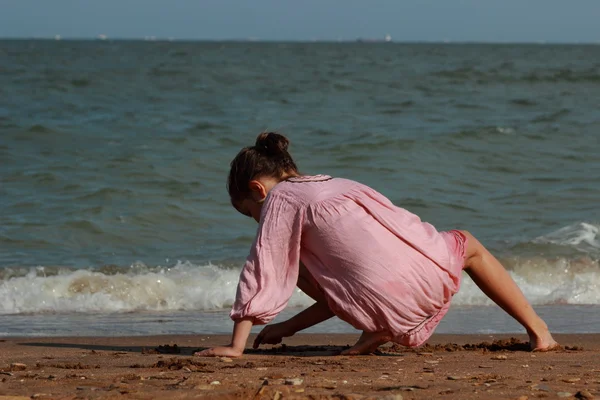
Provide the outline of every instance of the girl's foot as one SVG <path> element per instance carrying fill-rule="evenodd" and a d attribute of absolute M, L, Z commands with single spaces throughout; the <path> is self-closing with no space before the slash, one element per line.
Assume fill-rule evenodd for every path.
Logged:
<path fill-rule="evenodd" d="M 341 355 L 360 355 L 369 354 L 373 352 L 380 346 L 392 340 L 390 333 L 384 331 L 380 332 L 363 332 L 356 344 L 350 348 L 341 352 Z"/>
<path fill-rule="evenodd" d="M 529 339 L 530 347 L 533 352 L 544 352 L 548 351 L 557 350 L 562 347 L 554 340 L 549 331 L 547 331 L 543 334 L 539 335 L 529 332 Z"/>

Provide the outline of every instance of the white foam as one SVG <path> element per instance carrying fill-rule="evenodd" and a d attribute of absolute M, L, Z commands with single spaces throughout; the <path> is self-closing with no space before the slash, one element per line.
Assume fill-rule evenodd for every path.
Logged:
<path fill-rule="evenodd" d="M 564 246 L 570 246 L 582 252 L 594 254 L 600 254 L 600 225 L 586 222 L 580 222 L 559 229 L 547 235 L 541 236 L 533 240 L 534 243 L 548 244 L 552 244 Z"/>
<path fill-rule="evenodd" d="M 56 275 L 45 276 L 43 267 L 32 269 L 27 275 L 0 280 L 0 314 L 79 313 L 99 312 L 104 313 L 146 311 L 197 311 L 228 310 L 233 304 L 239 276 L 239 269 L 226 268 L 213 265 L 197 265 L 187 262 L 179 262 L 171 267 L 149 268 L 142 264 L 133 265 L 128 272 L 109 274 L 87 270 L 58 270 Z M 534 304 L 600 304 L 600 266 L 597 261 L 587 257 L 576 260 L 563 258 L 547 259 L 540 257 L 524 259 L 515 258 L 504 261 L 514 279 L 530 301 Z M 460 292 L 454 297 L 453 304 L 462 305 L 488 305 L 492 303 L 473 283 L 465 274 Z M 288 305 L 292 307 L 306 307 L 314 302 L 297 289 Z"/>
<path fill-rule="evenodd" d="M 26 276 L 16 277 L 0 282 L 0 314 L 94 312 L 127 312 L 147 310 L 152 311 L 183 310 L 214 310 L 230 308 L 234 301 L 240 270 L 220 268 L 214 265 L 197 265 L 187 262 L 178 262 L 175 266 L 151 271 L 138 265 L 129 273 L 121 273 L 110 275 L 88 270 L 65 271 L 53 276 L 40 276 L 40 269 L 30 271 Z M 290 306 L 309 306 L 313 301 L 298 290 L 289 302 Z"/>
<path fill-rule="evenodd" d="M 600 304 L 600 266 L 597 260 L 586 258 L 574 260 L 563 258 L 547 259 L 540 257 L 535 258 L 506 260 L 506 264 L 511 266 L 510 274 L 530 302 L 535 305 L 562 304 Z M 465 273 L 460 291 L 453 299 L 453 304 L 462 305 L 489 305 L 493 304 Z"/>

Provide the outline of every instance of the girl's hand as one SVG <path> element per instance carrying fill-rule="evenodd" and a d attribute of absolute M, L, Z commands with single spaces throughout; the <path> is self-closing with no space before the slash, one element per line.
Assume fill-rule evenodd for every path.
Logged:
<path fill-rule="evenodd" d="M 243 349 L 241 350 L 237 349 L 230 345 L 228 346 L 210 348 L 199 352 L 194 353 L 194 356 L 207 357 L 215 357 L 219 356 L 224 357 L 241 357 L 243 354 Z"/>
<path fill-rule="evenodd" d="M 290 326 L 289 321 L 283 322 L 266 326 L 257 336 L 254 341 L 253 346 L 254 349 L 258 348 L 260 344 L 277 344 L 281 342 L 283 337 L 289 337 L 294 335 L 295 331 Z"/>

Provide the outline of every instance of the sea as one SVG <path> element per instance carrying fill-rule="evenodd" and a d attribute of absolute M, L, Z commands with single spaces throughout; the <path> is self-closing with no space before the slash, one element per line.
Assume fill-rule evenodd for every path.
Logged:
<path fill-rule="evenodd" d="M 467 229 L 498 257 L 554 333 L 600 333 L 600 45 L 435 43 L 126 41 L 114 40 L 0 40 L 0 336 L 103 336 L 231 333 L 232 321 L 227 317 L 235 296 L 238 278 L 258 225 L 232 208 L 225 188 L 230 161 L 242 147 L 251 145 L 262 130 L 277 130 L 290 137 L 290 150 L 303 174 L 325 174 L 357 180 L 372 187 L 441 230 Z M 449 311 L 436 333 L 525 333 L 521 327 L 489 300 L 466 275 Z M 313 302 L 298 290 L 276 321 L 285 320 Z M 353 333 L 357 330 L 335 317 L 306 332 Z"/>

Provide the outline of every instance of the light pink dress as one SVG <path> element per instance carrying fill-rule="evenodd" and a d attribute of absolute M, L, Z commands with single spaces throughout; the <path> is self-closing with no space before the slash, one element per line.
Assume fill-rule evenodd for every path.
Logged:
<path fill-rule="evenodd" d="M 332 311 L 341 319 L 358 329 L 369 332 L 386 331 L 391 333 L 395 342 L 408 346 L 419 346 L 429 338 L 449 307 L 452 297 L 459 289 L 464 259 L 466 237 L 458 231 L 440 232 L 408 211 L 393 205 L 385 196 L 359 182 L 323 175 L 292 178 L 277 184 L 269 193 L 262 209 L 257 235 L 240 276 L 235 303 L 230 314 L 233 321 L 244 317 L 255 317 L 255 324 L 266 324 L 285 308 L 296 287 L 299 271 L 299 262 L 302 261 L 322 290 Z"/>

